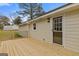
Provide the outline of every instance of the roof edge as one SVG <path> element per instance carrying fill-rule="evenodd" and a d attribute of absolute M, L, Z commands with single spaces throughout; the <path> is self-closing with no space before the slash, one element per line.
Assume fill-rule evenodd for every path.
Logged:
<path fill-rule="evenodd" d="M 61 6 L 49 11 L 42 15 L 38 17 L 28 21 L 25 22 L 27 23 L 21 24 L 20 25 L 20 26 L 24 25 L 31 21 L 35 21 L 33 20 L 36 19 L 40 17 L 50 13 L 62 8 L 72 4 L 74 3 L 68 3 L 66 4 Z"/>

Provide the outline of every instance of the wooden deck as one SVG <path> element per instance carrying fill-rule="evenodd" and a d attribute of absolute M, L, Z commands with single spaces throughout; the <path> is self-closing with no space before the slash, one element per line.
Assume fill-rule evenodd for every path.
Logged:
<path fill-rule="evenodd" d="M 49 44 L 45 42 L 37 40 L 31 39 L 23 38 L 21 39 L 9 40 L 1 41 L 0 44 L 0 53 L 6 53 L 10 56 L 54 56 L 61 55 L 59 56 L 63 55 L 61 56 L 65 55 L 69 55 L 73 56 L 74 55 L 78 55 L 79 57 L 79 53 L 73 52 L 66 49 L 56 44 L 51 45 L 53 44 Z"/>

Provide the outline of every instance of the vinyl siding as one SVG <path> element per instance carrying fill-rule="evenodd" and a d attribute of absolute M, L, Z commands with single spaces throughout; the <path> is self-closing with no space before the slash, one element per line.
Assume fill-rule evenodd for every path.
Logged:
<path fill-rule="evenodd" d="M 48 23 L 46 18 L 45 17 L 36 21 L 31 22 L 30 24 L 25 26 L 21 27 L 21 30 L 25 31 L 23 30 L 28 30 L 29 34 L 29 38 L 30 37 L 34 39 L 37 39 L 47 41 L 49 43 L 53 43 L 53 31 L 52 33 L 53 26 L 53 22 L 52 21 L 54 20 L 51 20 L 55 17 L 57 17 L 61 15 L 63 17 L 62 22 L 62 40 L 63 40 L 62 44 L 65 48 L 75 51 L 79 52 L 79 9 L 75 10 L 70 11 L 69 9 L 67 13 L 67 10 L 65 13 L 65 11 L 61 13 L 63 14 L 57 13 L 59 14 L 52 14 L 51 17 L 50 23 Z M 36 30 L 33 29 L 33 23 L 36 23 Z"/>
<path fill-rule="evenodd" d="M 29 29 L 28 25 L 24 25 L 22 26 L 21 26 L 19 30 L 22 31 L 28 31 Z"/>
<path fill-rule="evenodd" d="M 52 36 L 53 36 L 52 33 L 52 21 L 51 19 L 49 24 L 47 21 L 47 19 L 43 19 L 37 22 L 35 22 L 36 24 L 36 30 L 33 29 L 33 24 L 34 22 L 30 24 L 30 35 L 33 39 L 37 39 L 47 41 L 48 43 L 52 43 L 52 39 L 53 41 Z"/>
<path fill-rule="evenodd" d="M 29 37 L 29 25 L 22 25 L 24 26 L 20 26 L 19 31 L 20 34 L 24 37 Z"/>
<path fill-rule="evenodd" d="M 79 9 L 77 10 L 75 10 L 68 12 L 65 13 L 63 21 L 63 43 L 64 47 L 65 47 L 71 50 L 79 52 Z"/>

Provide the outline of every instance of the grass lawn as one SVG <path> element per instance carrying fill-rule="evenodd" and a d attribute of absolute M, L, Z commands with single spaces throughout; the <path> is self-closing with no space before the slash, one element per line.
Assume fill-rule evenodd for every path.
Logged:
<path fill-rule="evenodd" d="M 14 37 L 15 31 L 0 31 L 0 41 L 11 39 L 15 38 Z"/>
<path fill-rule="evenodd" d="M 23 36 L 19 35 L 20 34 L 16 31 L 6 31 L 0 30 L 0 46 L 2 41 L 10 40 L 14 40 L 15 38 L 19 38 L 20 37 L 21 38 Z"/>
<path fill-rule="evenodd" d="M 14 38 L 20 37 L 19 33 L 15 31 L 6 31 L 0 30 L 0 41 L 9 40 L 16 39 Z"/>

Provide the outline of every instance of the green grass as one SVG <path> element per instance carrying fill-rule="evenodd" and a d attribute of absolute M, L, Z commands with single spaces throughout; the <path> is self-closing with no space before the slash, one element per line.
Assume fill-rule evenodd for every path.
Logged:
<path fill-rule="evenodd" d="M 13 39 L 14 37 L 15 32 L 13 31 L 0 31 L 0 40 L 4 40 Z"/>
<path fill-rule="evenodd" d="M 0 30 L 0 45 L 1 47 L 1 42 L 4 41 L 9 40 L 13 40 L 17 38 L 21 38 L 22 36 L 16 31 L 6 31 Z"/>
<path fill-rule="evenodd" d="M 19 33 L 15 31 L 4 31 L 0 30 L 0 41 L 6 40 L 10 40 L 21 37 L 23 36 L 19 35 Z"/>

